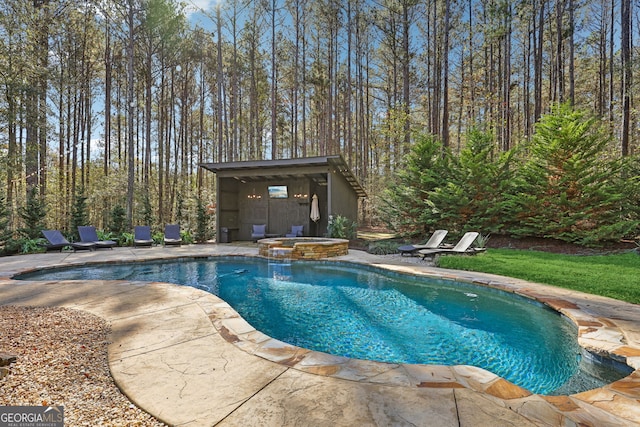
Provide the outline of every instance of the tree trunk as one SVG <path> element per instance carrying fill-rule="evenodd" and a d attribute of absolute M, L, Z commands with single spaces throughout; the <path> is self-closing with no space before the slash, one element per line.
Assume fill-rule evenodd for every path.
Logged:
<path fill-rule="evenodd" d="M 535 53 L 534 68 L 534 114 L 533 121 L 534 123 L 538 121 L 542 114 L 542 83 L 543 64 L 542 60 L 543 58 L 544 14 L 545 0 L 540 0 L 538 13 L 539 17 L 537 24 L 537 29 L 538 33 L 536 38 L 534 35 L 534 49 Z"/>
<path fill-rule="evenodd" d="M 444 26 L 443 30 L 444 34 L 443 51 L 442 53 L 443 57 L 443 93 L 442 97 L 443 101 L 442 116 L 442 140 L 443 146 L 448 147 L 449 145 L 449 89 L 448 85 L 449 77 L 449 30 L 450 0 L 445 0 L 445 9 Z"/>
<path fill-rule="evenodd" d="M 218 158 L 219 162 L 223 161 L 223 110 L 224 108 L 222 96 L 223 75 L 222 50 L 222 37 L 221 28 L 220 3 L 216 7 L 216 19 L 217 41 L 217 71 L 216 76 L 217 98 L 216 126 L 217 130 Z"/>
<path fill-rule="evenodd" d="M 272 0 L 271 9 L 271 36 L 272 40 L 271 47 L 271 159 L 277 159 L 277 82 L 276 77 L 277 73 L 276 71 L 277 67 L 276 62 L 276 33 L 275 29 L 276 25 L 276 0 Z"/>
<path fill-rule="evenodd" d="M 569 100 L 571 106 L 575 105 L 575 50 L 574 31 L 575 29 L 574 12 L 575 5 L 574 0 L 568 0 L 569 16 L 569 37 L 568 41 L 569 57 L 568 80 L 569 78 Z"/>
<path fill-rule="evenodd" d="M 621 78 L 622 84 L 622 121 L 621 144 L 621 155 L 626 157 L 629 153 L 630 116 L 630 97 L 632 74 L 631 51 L 631 40 L 630 36 L 631 28 L 631 0 L 621 0 L 621 46 L 622 74 Z"/>
<path fill-rule="evenodd" d="M 112 69 L 111 40 L 110 36 L 109 25 L 110 21 L 107 16 L 105 27 L 105 51 L 104 55 L 105 77 L 105 100 L 104 105 L 105 109 L 104 116 L 104 141 L 105 145 L 104 149 L 103 166 L 103 172 L 104 176 L 108 176 L 110 171 L 111 139 L 111 109 L 112 75 Z"/>
<path fill-rule="evenodd" d="M 564 40 L 563 35 L 564 35 L 563 20 L 564 10 L 565 4 L 564 0 L 556 0 L 556 56 L 555 60 L 556 76 L 556 83 L 554 93 L 554 99 L 559 103 L 563 103 L 565 98 L 564 91 L 564 65 L 563 44 Z"/>
<path fill-rule="evenodd" d="M 134 23 L 134 8 L 135 4 L 134 0 L 129 0 L 128 15 L 128 28 L 127 67 L 127 131 L 128 135 L 127 144 L 127 200 L 126 205 L 128 229 L 132 229 L 133 223 L 134 185 L 135 174 L 134 133 L 134 116 L 135 112 L 134 95 L 134 36 L 135 32 Z"/>

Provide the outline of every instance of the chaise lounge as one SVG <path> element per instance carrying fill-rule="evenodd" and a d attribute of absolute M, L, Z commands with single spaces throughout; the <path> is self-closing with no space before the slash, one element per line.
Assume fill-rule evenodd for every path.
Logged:
<path fill-rule="evenodd" d="M 436 249 L 440 247 L 442 243 L 448 232 L 447 230 L 436 230 L 429 239 L 426 243 L 419 245 L 408 245 L 400 246 L 397 250 L 402 256 L 409 255 L 414 255 L 418 251 L 424 249 Z"/>
<path fill-rule="evenodd" d="M 252 227 L 251 238 L 254 242 L 255 241 L 262 239 L 266 237 L 266 224 L 262 224 L 256 225 L 255 223 Z"/>
<path fill-rule="evenodd" d="M 153 243 L 153 240 L 151 236 L 151 231 L 150 226 L 134 226 L 134 247 L 143 246 L 151 247 Z"/>
<path fill-rule="evenodd" d="M 81 242 L 86 243 L 94 243 L 96 248 L 107 248 L 111 249 L 118 244 L 116 241 L 110 240 L 100 240 L 97 234 L 96 228 L 93 226 L 78 226 L 78 230 Z"/>
<path fill-rule="evenodd" d="M 303 230 L 304 226 L 302 225 L 292 225 L 291 230 L 291 232 L 286 234 L 285 237 L 290 238 L 301 237 L 305 234 L 303 234 Z"/>
<path fill-rule="evenodd" d="M 167 224 L 165 227 L 164 244 L 165 246 L 170 245 L 174 245 L 181 246 L 182 241 L 180 233 L 180 224 Z"/>
<path fill-rule="evenodd" d="M 69 242 L 62 234 L 59 230 L 42 230 L 42 233 L 49 243 L 45 245 L 47 251 L 59 250 L 61 252 L 66 247 L 71 247 L 74 251 L 81 250 L 94 250 L 96 246 L 93 242 Z"/>
<path fill-rule="evenodd" d="M 471 246 L 475 240 L 480 234 L 476 232 L 467 232 L 453 248 L 422 249 L 418 251 L 418 256 L 422 257 L 423 260 L 428 257 L 434 257 L 435 255 L 446 254 L 466 254 L 471 255 L 476 254 L 485 250 L 485 248 L 472 248 Z"/>

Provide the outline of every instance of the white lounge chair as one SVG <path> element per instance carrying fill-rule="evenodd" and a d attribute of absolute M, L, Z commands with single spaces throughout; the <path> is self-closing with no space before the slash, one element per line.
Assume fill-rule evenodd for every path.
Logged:
<path fill-rule="evenodd" d="M 425 244 L 419 245 L 408 245 L 400 246 L 397 250 L 402 256 L 407 255 L 413 255 L 416 251 L 424 249 L 436 249 L 440 247 L 442 243 L 448 232 L 447 230 L 436 230 Z"/>
<path fill-rule="evenodd" d="M 472 248 L 471 246 L 479 235 L 479 232 L 467 232 L 453 248 L 422 249 L 418 251 L 418 256 L 422 257 L 423 259 L 427 257 L 433 257 L 440 254 L 475 254 L 484 251 L 486 248 Z"/>

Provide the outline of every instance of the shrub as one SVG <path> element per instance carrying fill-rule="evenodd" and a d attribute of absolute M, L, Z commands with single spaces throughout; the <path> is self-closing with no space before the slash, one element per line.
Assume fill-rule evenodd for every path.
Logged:
<path fill-rule="evenodd" d="M 145 192 L 144 194 L 142 214 L 142 220 L 143 224 L 146 224 L 151 225 L 154 223 L 153 210 L 148 192 Z"/>
<path fill-rule="evenodd" d="M 126 231 L 127 221 L 126 215 L 126 211 L 124 207 L 120 205 L 115 205 L 110 213 L 110 221 L 107 229 L 116 235 L 121 235 Z"/>
<path fill-rule="evenodd" d="M 157 232 L 152 233 L 152 239 L 154 244 L 157 245 L 162 245 L 164 241 L 164 236 L 163 232 L 159 231 Z"/>
<path fill-rule="evenodd" d="M 622 177 L 622 161 L 609 159 L 605 150 L 610 140 L 603 128 L 597 125 L 595 118 L 590 118 L 566 105 L 561 105 L 539 120 L 531 145 L 528 145 L 529 157 L 517 175 L 515 190 L 510 199 L 507 210 L 512 220 L 511 233 L 516 236 L 552 237 L 564 241 L 585 245 L 596 245 L 606 241 L 617 240 L 637 228 L 638 222 L 630 220 L 625 213 L 625 183 Z"/>
<path fill-rule="evenodd" d="M 190 244 L 194 243 L 194 239 L 189 230 L 181 230 L 180 234 L 182 241 L 183 244 Z"/>
<path fill-rule="evenodd" d="M 636 239 L 640 225 L 640 160 L 636 158 L 612 158 L 607 149 L 611 143 L 608 133 L 598 122 L 567 105 L 559 105 L 537 122 L 531 142 L 524 142 L 506 152 L 499 152 L 492 135 L 475 130 L 468 133 L 466 146 L 456 158 L 431 137 L 418 138 L 407 159 L 406 165 L 384 192 L 380 211 L 389 227 L 403 235 L 425 235 L 437 228 L 447 229 L 454 234 L 473 229 L 483 233 L 499 233 L 522 237 L 549 237 L 586 246 L 594 246 L 626 237 Z"/>
<path fill-rule="evenodd" d="M 19 214 L 24 222 L 24 227 L 19 230 L 24 237 L 28 239 L 37 239 L 41 238 L 41 232 L 44 228 L 44 220 L 46 213 L 45 201 L 38 195 L 38 188 L 34 186 L 29 189 L 27 196 L 26 205 L 20 209 Z"/>
<path fill-rule="evenodd" d="M 504 209 L 508 200 L 506 196 L 511 190 L 513 162 L 515 150 L 497 154 L 492 135 L 475 129 L 467 135 L 467 144 L 457 158 L 432 137 L 420 137 L 407 158 L 407 163 L 404 169 L 398 172 L 394 180 L 385 191 L 382 209 L 386 223 L 394 230 L 405 236 L 414 235 L 425 236 L 439 227 L 456 233 L 472 229 L 494 232 L 502 231 L 505 225 Z"/>
<path fill-rule="evenodd" d="M 135 237 L 133 233 L 125 232 L 123 232 L 120 237 L 118 241 L 120 246 L 127 246 L 125 247 L 133 246 L 134 238 Z"/>
<path fill-rule="evenodd" d="M 504 213 L 507 197 L 511 191 L 514 150 L 497 154 L 492 135 L 473 129 L 467 136 L 467 145 L 461 152 L 457 159 L 450 161 L 452 172 L 446 184 L 429 191 L 428 203 L 433 213 L 432 223 L 451 232 L 457 233 L 467 230 L 480 230 L 484 232 L 501 232 L 505 226 Z"/>
<path fill-rule="evenodd" d="M 10 243 L 9 243 L 12 239 L 12 233 L 9 227 L 9 212 L 6 206 L 6 202 L 4 197 L 0 197 L 0 255 L 9 253 L 8 248 L 9 250 Z"/>
<path fill-rule="evenodd" d="M 25 254 L 43 252 L 45 251 L 45 238 L 40 238 L 30 239 L 20 239 L 21 252 Z"/>
<path fill-rule="evenodd" d="M 84 194 L 84 190 L 82 189 L 76 193 L 72 210 L 72 215 L 70 223 L 70 231 L 71 237 L 74 242 L 79 240 L 78 226 L 83 226 L 88 225 L 89 221 L 88 217 L 86 204 L 87 198 Z"/>
<path fill-rule="evenodd" d="M 453 158 L 450 152 L 443 147 L 433 136 L 419 135 L 407 158 L 405 166 L 397 172 L 393 180 L 383 192 L 381 199 L 381 219 L 393 230 L 405 236 L 428 234 L 429 230 L 434 229 L 440 220 L 441 207 L 433 205 L 429 199 L 430 193 L 439 188 L 445 188 L 451 177 Z"/>
<path fill-rule="evenodd" d="M 197 242 L 206 242 L 208 238 L 209 222 L 209 215 L 208 215 L 205 207 L 200 198 L 198 198 L 196 207 L 197 213 L 197 225 L 196 232 L 194 237 Z"/>
<path fill-rule="evenodd" d="M 110 240 L 118 242 L 120 238 L 116 233 L 105 231 L 100 230 L 96 230 L 96 233 L 100 241 L 101 240 Z"/>
<path fill-rule="evenodd" d="M 331 238 L 339 238 L 346 239 L 350 240 L 356 238 L 357 232 L 357 224 L 348 218 L 341 215 L 335 215 L 337 216 L 330 215 L 329 217 L 327 231 L 327 236 Z"/>

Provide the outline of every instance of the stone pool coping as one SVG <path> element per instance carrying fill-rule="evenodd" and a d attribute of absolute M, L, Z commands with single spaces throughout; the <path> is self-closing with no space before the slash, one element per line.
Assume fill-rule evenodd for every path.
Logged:
<path fill-rule="evenodd" d="M 562 425 L 568 420 L 589 425 L 608 423 L 619 425 L 636 425 L 640 420 L 640 374 L 637 369 L 640 362 L 640 310 L 638 306 L 604 298 L 498 276 L 440 269 L 422 264 L 409 264 L 400 259 L 380 257 L 353 250 L 336 260 L 366 264 L 401 272 L 459 280 L 491 286 L 534 298 L 557 309 L 578 324 L 580 344 L 593 351 L 610 353 L 625 359 L 636 371 L 624 379 L 601 388 L 570 396 L 546 396 L 534 395 L 482 369 L 465 366 L 396 365 L 342 358 L 298 348 L 273 339 L 255 330 L 223 301 L 212 295 L 200 295 L 204 292 L 172 285 L 156 284 L 152 287 L 128 282 L 140 293 L 144 289 L 160 288 L 165 292 L 197 295 L 198 305 L 215 328 L 217 335 L 251 357 L 272 362 L 285 369 L 313 376 L 304 378 L 313 383 L 315 377 L 354 381 L 362 387 L 397 387 L 414 397 L 424 391 L 433 395 L 445 390 L 459 398 L 465 389 L 480 393 L 485 405 L 509 410 L 537 424 Z M 55 265 L 85 264 L 93 262 L 118 262 L 135 260 L 170 259 L 179 256 L 256 255 L 256 248 L 227 245 L 199 245 L 179 248 L 125 249 L 79 254 L 47 254 L 40 256 L 25 256 L 0 259 L 0 304 L 35 301 L 42 297 L 42 290 L 65 289 L 70 283 L 56 283 L 19 282 L 9 279 L 16 273 Z M 133 368 L 118 358 L 124 351 L 110 347 L 111 370 L 118 384 L 131 399 L 160 419 L 166 419 L 166 401 L 161 401 L 163 410 L 159 410 L 152 396 L 158 393 L 140 385 L 140 378 L 136 376 L 135 384 L 131 383 Z M 7 287 L 27 289 L 27 283 L 39 289 L 38 296 L 10 299 Z M 157 382 L 162 376 L 162 363 L 146 362 L 136 367 L 145 371 L 160 370 L 150 376 Z M 245 366 L 257 363 L 236 354 L 232 360 L 242 359 Z M 488 411 L 494 417 L 504 420 L 509 415 Z M 132 338 L 123 333 L 119 340 L 133 343 Z M 82 295 L 91 294 L 90 285 Z M 244 376 L 251 376 L 246 370 L 240 369 Z M 56 304 L 56 298 L 52 296 L 51 306 Z M 95 295 L 91 304 L 99 304 Z M 223 419 L 232 420 L 230 412 Z M 460 409 L 455 407 L 460 422 Z M 181 424 L 172 419 L 168 420 L 173 424 Z M 83 310 L 89 306 L 78 305 Z M 435 409 L 440 414 L 445 409 Z M 122 364 L 127 365 L 124 374 Z M 134 309 L 130 302 L 127 307 Z"/>

